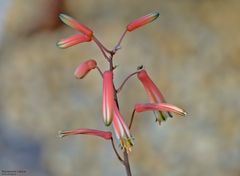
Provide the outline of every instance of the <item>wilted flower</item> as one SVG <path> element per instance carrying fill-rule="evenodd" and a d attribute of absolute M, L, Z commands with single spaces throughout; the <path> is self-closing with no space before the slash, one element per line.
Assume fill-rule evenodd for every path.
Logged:
<path fill-rule="evenodd" d="M 150 102 L 153 103 L 164 103 L 166 102 L 164 97 L 160 91 L 154 83 L 150 78 L 145 70 L 144 69 L 140 71 L 139 71 L 137 75 L 139 80 L 140 80 L 144 87 L 146 92 L 147 92 L 148 97 Z M 167 113 L 160 111 L 154 111 L 154 112 L 156 119 L 160 124 L 161 122 L 166 120 L 168 116 L 172 117 L 170 113 L 167 114 Z"/>
<path fill-rule="evenodd" d="M 88 60 L 80 64 L 75 70 L 74 74 L 76 78 L 81 79 L 85 77 L 89 71 L 96 68 L 97 66 L 97 62 L 95 60 L 91 59 L 89 60 Z"/>
<path fill-rule="evenodd" d="M 106 126 L 109 126 L 111 123 L 113 119 L 113 113 L 114 95 L 113 78 L 113 72 L 111 71 L 105 71 L 103 74 L 103 87 L 102 100 L 103 116 L 103 120 Z"/>
<path fill-rule="evenodd" d="M 128 127 L 125 123 L 122 116 L 119 111 L 116 105 L 116 103 L 114 103 L 114 111 L 113 126 L 115 133 L 116 137 L 120 142 L 121 147 L 128 152 L 130 152 L 133 145 L 133 140 Z"/>
<path fill-rule="evenodd" d="M 127 25 L 127 29 L 128 31 L 132 31 L 144 25 L 153 21 L 157 18 L 158 18 L 159 14 L 158 12 L 153 12 L 155 13 L 151 13 L 147 15 L 141 17 L 133 21 Z"/>
<path fill-rule="evenodd" d="M 98 136 L 107 140 L 112 139 L 112 133 L 108 131 L 104 131 L 93 129 L 82 128 L 78 129 L 65 131 L 61 132 L 63 131 L 59 131 L 59 137 L 63 137 L 71 135 L 86 134 L 91 135 Z"/>

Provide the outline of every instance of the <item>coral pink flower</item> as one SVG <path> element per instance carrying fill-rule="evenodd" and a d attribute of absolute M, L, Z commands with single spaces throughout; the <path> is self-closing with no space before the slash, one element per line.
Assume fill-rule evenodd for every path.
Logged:
<path fill-rule="evenodd" d="M 113 126 L 115 133 L 116 137 L 120 142 L 121 147 L 122 149 L 128 151 L 126 152 L 130 152 L 133 145 L 133 138 L 132 138 L 128 127 L 125 123 L 122 116 L 119 111 L 116 105 L 116 103 L 114 103 L 114 111 Z"/>
<path fill-rule="evenodd" d="M 113 75 L 112 71 L 105 71 L 103 74 L 103 91 L 102 95 L 103 95 L 102 101 L 103 115 L 103 120 L 106 126 L 109 126 L 111 124 L 113 117 L 113 113 L 114 95 L 113 79 Z"/>
<path fill-rule="evenodd" d="M 93 35 L 93 31 L 87 27 L 83 24 L 82 24 L 76 20 L 69 16 L 65 14 L 60 14 L 59 17 L 63 22 L 64 23 L 69 26 L 77 30 L 86 35 L 91 39 Z"/>
<path fill-rule="evenodd" d="M 159 13 L 157 12 L 153 13 L 151 13 L 147 15 L 141 17 L 133 21 L 127 25 L 127 29 L 128 31 L 132 31 L 144 25 L 153 21 L 157 18 L 159 17 Z"/>
<path fill-rule="evenodd" d="M 166 111 L 175 113 L 179 115 L 184 116 L 187 114 L 186 111 L 173 105 L 165 103 L 157 103 L 159 104 L 153 103 L 149 103 L 143 104 L 137 103 L 139 104 L 136 104 L 134 109 L 135 109 L 136 112 L 142 112 L 146 111 L 155 110 Z"/>
<path fill-rule="evenodd" d="M 88 60 L 80 64 L 75 70 L 74 74 L 76 78 L 81 79 L 85 77 L 89 71 L 96 68 L 97 66 L 97 62 L 95 60 L 91 59 L 89 60 Z"/>
<path fill-rule="evenodd" d="M 145 70 L 144 69 L 140 71 L 139 71 L 137 75 L 139 80 L 140 80 L 144 87 L 146 92 L 147 92 L 148 96 L 149 99 L 151 103 L 164 103 L 166 102 L 164 97 L 160 91 L 154 83 L 150 78 Z M 159 111 L 154 111 L 155 116 L 157 121 L 160 123 L 164 120 L 165 121 L 169 115 L 171 117 L 173 116 L 170 113 L 166 114 L 165 112 Z"/>
<path fill-rule="evenodd" d="M 108 131 L 104 131 L 93 129 L 79 128 L 81 129 L 70 130 L 61 132 L 60 130 L 59 135 L 59 137 L 63 137 L 71 135 L 85 134 L 98 136 L 107 140 L 112 139 L 112 133 Z"/>
<path fill-rule="evenodd" d="M 92 39 L 87 36 L 83 34 L 76 34 L 74 35 L 73 35 L 69 37 L 62 39 L 61 40 L 57 42 L 57 46 L 60 48 L 64 49 L 70 47 L 79 43 L 87 42 L 92 41 L 90 40 Z"/>

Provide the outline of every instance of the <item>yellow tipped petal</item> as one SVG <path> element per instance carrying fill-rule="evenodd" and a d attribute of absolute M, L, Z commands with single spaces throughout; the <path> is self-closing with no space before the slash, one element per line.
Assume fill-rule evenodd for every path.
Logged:
<path fill-rule="evenodd" d="M 127 30 L 130 32 L 144 25 L 153 21 L 157 18 L 159 17 L 159 13 L 157 12 L 153 12 L 155 13 L 151 13 L 147 15 L 141 17 L 133 21 L 127 25 Z"/>
<path fill-rule="evenodd" d="M 64 49 L 75 45 L 80 43 L 87 42 L 91 41 L 91 40 L 88 36 L 81 34 L 77 34 L 73 35 L 69 37 L 62 39 L 61 40 L 57 42 L 57 46 L 62 49 Z"/>
<path fill-rule="evenodd" d="M 59 17 L 62 21 L 62 22 L 71 27 L 81 32 L 91 38 L 92 38 L 93 32 L 93 31 L 83 24 L 82 24 L 73 18 L 67 15 L 62 13 L 62 14 L 59 15 Z"/>

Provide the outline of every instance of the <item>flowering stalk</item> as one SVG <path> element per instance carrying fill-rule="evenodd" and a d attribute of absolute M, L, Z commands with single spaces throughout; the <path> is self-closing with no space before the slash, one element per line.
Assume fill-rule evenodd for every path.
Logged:
<path fill-rule="evenodd" d="M 160 123 L 162 120 L 166 120 L 167 116 L 172 116 L 170 112 L 176 113 L 180 115 L 186 115 L 185 111 L 171 104 L 167 104 L 161 92 L 150 78 L 145 70 L 140 66 L 137 70 L 126 77 L 117 90 L 114 81 L 114 72 L 117 67 L 114 65 L 113 58 L 116 53 L 121 47 L 121 43 L 127 32 L 131 32 L 140 27 L 155 20 L 159 15 L 159 13 L 151 13 L 135 20 L 128 24 L 125 30 L 121 36 L 115 47 L 111 50 L 107 48 L 93 35 L 93 31 L 89 28 L 71 17 L 61 13 L 59 16 L 62 21 L 69 26 L 79 31 L 80 33 L 61 40 L 57 44 L 58 47 L 65 48 L 78 44 L 78 43 L 94 41 L 108 63 L 108 68 L 102 72 L 98 66 L 96 61 L 92 59 L 86 60 L 77 67 L 74 73 L 75 77 L 79 79 L 83 78 L 93 69 L 97 69 L 102 77 L 102 107 L 103 121 L 106 126 L 112 126 L 114 132 L 116 137 L 116 141 L 119 143 L 122 150 L 122 157 L 119 153 L 115 146 L 113 137 L 112 136 L 112 132 L 93 129 L 83 128 L 65 131 L 59 133 L 60 137 L 63 137 L 71 135 L 85 134 L 97 136 L 107 140 L 111 140 L 112 146 L 115 153 L 120 162 L 122 163 L 125 168 L 127 176 L 132 176 L 128 156 L 131 151 L 134 144 L 130 129 L 132 125 L 135 113 L 136 112 L 141 112 L 150 110 L 155 112 L 156 118 Z M 148 95 L 150 103 L 137 103 L 134 108 L 129 125 L 126 124 L 125 119 L 120 111 L 118 100 L 118 94 L 129 79 L 136 75 L 143 85 Z"/>

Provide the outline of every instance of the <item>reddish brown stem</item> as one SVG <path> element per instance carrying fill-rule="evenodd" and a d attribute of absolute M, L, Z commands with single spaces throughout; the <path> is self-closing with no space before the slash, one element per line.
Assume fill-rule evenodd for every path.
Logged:
<path fill-rule="evenodd" d="M 103 76 L 103 74 L 101 70 L 97 65 L 96 67 L 101 76 L 102 78 Z"/>
<path fill-rule="evenodd" d="M 129 124 L 129 128 L 130 130 L 134 119 L 135 112 L 135 108 L 132 113 L 131 119 Z"/>
<path fill-rule="evenodd" d="M 128 154 L 126 150 L 124 150 L 123 153 L 124 158 L 122 164 L 124 165 L 127 175 L 128 176 L 132 176 L 131 172 L 130 165 L 128 157 Z M 115 92 L 114 95 L 115 93 L 115 100 L 118 108 L 119 110 L 119 106 L 117 94 L 117 90 L 116 90 L 114 82 L 113 83 L 113 84 Z M 110 70 L 113 70 L 114 69 L 113 64 L 113 58 L 112 60 L 113 55 L 111 55 L 111 61 L 110 59 L 109 64 Z"/>
<path fill-rule="evenodd" d="M 123 153 L 124 155 L 124 164 L 127 175 L 128 176 L 132 176 L 131 171 L 131 170 L 129 162 L 128 154 L 125 149 Z"/>
<path fill-rule="evenodd" d="M 104 46 L 95 36 L 93 36 L 93 40 L 101 46 L 107 53 L 111 54 L 113 52 L 111 51 Z"/>
<path fill-rule="evenodd" d="M 107 56 L 106 51 L 104 49 L 102 44 L 93 36 L 93 39 L 94 41 L 97 45 L 101 51 L 104 56 L 106 60 L 108 60 L 109 63 L 111 59 Z"/>
<path fill-rule="evenodd" d="M 111 141 L 113 149 L 116 155 L 121 163 L 124 164 L 124 162 L 120 155 L 119 154 L 116 148 L 112 137 L 111 140 Z"/>
<path fill-rule="evenodd" d="M 117 93 L 119 93 L 123 87 L 124 85 L 128 80 L 130 78 L 139 72 L 140 71 L 137 71 L 133 73 L 126 77 L 120 86 L 117 90 Z"/>
<path fill-rule="evenodd" d="M 120 47 L 121 43 L 127 32 L 127 29 L 126 29 L 120 38 L 118 42 L 115 47 L 114 46 L 113 52 L 116 53 L 116 51 L 120 49 Z"/>

